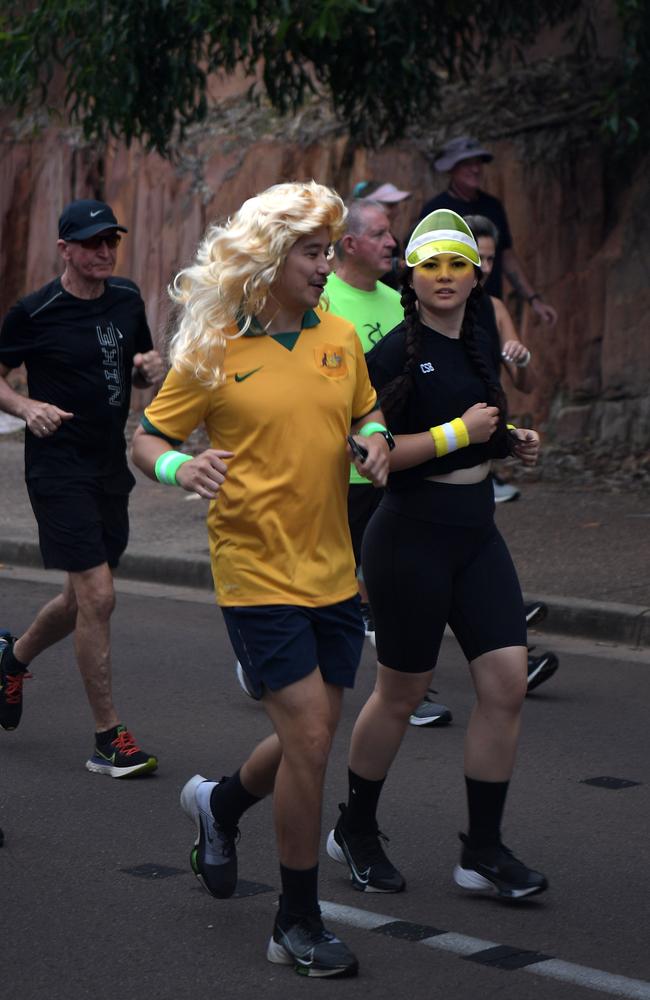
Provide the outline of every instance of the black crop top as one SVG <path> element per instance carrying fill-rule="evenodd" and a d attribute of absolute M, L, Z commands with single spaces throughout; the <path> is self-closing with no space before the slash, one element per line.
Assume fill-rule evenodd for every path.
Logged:
<path fill-rule="evenodd" d="M 390 430 L 394 435 L 418 433 L 461 416 L 472 404 L 489 401 L 486 384 L 470 360 L 460 340 L 450 338 L 423 325 L 422 358 L 415 372 L 414 385 L 401 413 L 390 421 Z M 389 474 L 388 489 L 402 489 L 428 476 L 445 474 L 459 469 L 470 468 L 493 458 L 505 457 L 508 453 L 507 441 L 494 442 L 493 437 L 487 443 L 470 445 L 442 457 L 430 459 L 414 467 Z M 406 325 L 402 323 L 381 340 L 366 356 L 371 379 L 378 393 L 404 370 Z M 495 382 L 499 381 L 498 371 L 494 371 L 494 355 L 485 336 L 477 335 L 476 341 Z"/>

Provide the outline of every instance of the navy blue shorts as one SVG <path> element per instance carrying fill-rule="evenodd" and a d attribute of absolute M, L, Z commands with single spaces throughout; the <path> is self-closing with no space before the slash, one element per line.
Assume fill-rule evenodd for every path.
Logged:
<path fill-rule="evenodd" d="M 326 684 L 341 687 L 353 688 L 364 640 L 364 627 L 360 612 L 359 596 L 335 604 L 316 608 L 291 605 L 266 605 L 246 607 L 221 607 L 233 649 L 256 695 L 261 695 L 264 689 L 279 690 L 307 676 L 318 667 Z"/>
<path fill-rule="evenodd" d="M 103 491 L 100 484 L 93 480 L 72 481 L 52 479 L 40 479 L 26 483 L 29 497 L 38 525 L 40 550 L 45 568 L 63 570 L 69 572 L 81 572 L 106 563 L 112 568 L 116 567 L 127 545 L 129 532 L 128 506 L 129 494 L 112 494 Z"/>

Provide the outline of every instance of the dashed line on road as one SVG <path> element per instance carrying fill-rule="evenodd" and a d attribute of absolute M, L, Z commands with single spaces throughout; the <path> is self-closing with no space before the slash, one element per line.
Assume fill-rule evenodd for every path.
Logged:
<path fill-rule="evenodd" d="M 467 960 L 505 971 L 519 971 L 594 990 L 613 996 L 641 1000 L 650 1000 L 650 982 L 644 981 L 565 961 L 537 952 L 505 945 L 406 921 L 384 914 L 380 914 L 333 902 L 321 901 L 321 909 L 324 917 L 351 926 L 414 942 L 430 948 L 449 952 Z"/>

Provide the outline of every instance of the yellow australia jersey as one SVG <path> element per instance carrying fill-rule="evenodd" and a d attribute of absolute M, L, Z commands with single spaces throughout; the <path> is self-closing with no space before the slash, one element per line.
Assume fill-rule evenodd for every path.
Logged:
<path fill-rule="evenodd" d="M 222 606 L 288 604 L 316 607 L 335 603 L 353 596 L 358 591 L 347 519 L 348 460 L 345 440 L 353 422 L 367 415 L 376 407 L 376 394 L 370 383 L 362 348 L 352 324 L 327 312 L 306 312 L 300 333 L 248 335 L 227 342 L 224 385 L 208 389 L 189 374 L 170 371 L 158 395 L 144 413 L 144 428 L 178 444 L 204 422 L 212 448 L 231 451 L 226 479 L 208 514 L 208 531 L 217 602 Z"/>

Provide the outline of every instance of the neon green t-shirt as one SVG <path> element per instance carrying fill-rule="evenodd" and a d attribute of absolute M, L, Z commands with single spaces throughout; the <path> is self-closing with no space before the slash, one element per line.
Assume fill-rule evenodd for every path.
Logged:
<path fill-rule="evenodd" d="M 325 290 L 329 303 L 329 312 L 344 318 L 353 324 L 363 348 L 364 353 L 368 353 L 385 335 L 402 322 L 403 314 L 399 293 L 381 282 L 377 282 L 376 288 L 371 292 L 355 288 L 341 279 L 333 272 L 328 278 Z M 367 484 L 368 480 L 359 474 L 354 466 L 351 466 L 350 483 Z"/>

